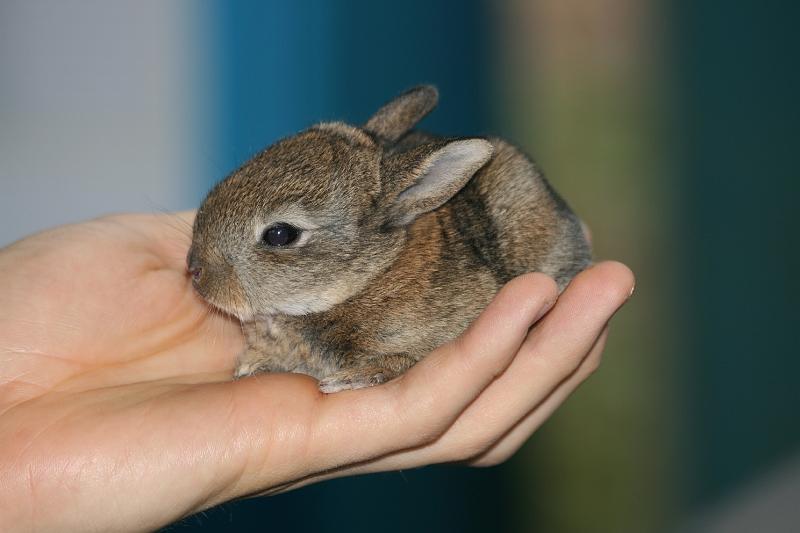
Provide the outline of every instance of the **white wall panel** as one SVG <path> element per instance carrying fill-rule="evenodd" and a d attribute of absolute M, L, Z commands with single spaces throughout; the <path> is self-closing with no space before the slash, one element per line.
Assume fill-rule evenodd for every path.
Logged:
<path fill-rule="evenodd" d="M 189 3 L 151 0 L 128 2 L 34 0 L 3 2 L 0 8 L 0 246 L 38 229 L 116 211 L 190 208 L 198 199 L 195 159 L 196 145 L 192 131 L 201 126 L 203 118 L 191 115 L 196 106 L 196 60 L 199 41 L 193 33 L 199 18 L 188 14 Z"/>

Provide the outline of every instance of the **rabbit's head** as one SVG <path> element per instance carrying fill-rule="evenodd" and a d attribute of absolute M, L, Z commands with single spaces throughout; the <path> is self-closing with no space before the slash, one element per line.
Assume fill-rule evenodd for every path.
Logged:
<path fill-rule="evenodd" d="M 439 207 L 455 195 L 492 156 L 493 146 L 484 139 L 431 139 L 427 142 L 400 143 L 418 121 L 435 107 L 438 96 L 434 87 L 423 86 L 404 93 L 381 108 L 362 128 L 339 123 L 322 123 L 268 147 L 212 189 L 197 213 L 187 268 L 199 293 L 213 305 L 244 320 L 275 314 L 297 315 L 325 311 L 353 296 L 391 264 L 405 245 L 407 229 L 418 217 Z"/>

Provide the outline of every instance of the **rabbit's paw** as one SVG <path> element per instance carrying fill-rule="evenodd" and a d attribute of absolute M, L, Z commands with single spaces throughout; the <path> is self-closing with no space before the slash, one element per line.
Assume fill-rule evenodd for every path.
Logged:
<path fill-rule="evenodd" d="M 260 350 L 249 347 L 238 357 L 234 370 L 234 379 L 241 379 L 256 374 L 268 372 L 279 372 L 285 370 L 275 359 L 267 354 L 262 353 Z"/>
<path fill-rule="evenodd" d="M 239 379 L 255 374 L 259 372 L 260 365 L 255 361 L 239 361 L 234 370 L 234 379 Z"/>
<path fill-rule="evenodd" d="M 319 385 L 320 391 L 326 393 L 332 393 L 346 390 L 363 388 L 378 385 L 390 380 L 394 377 L 388 370 L 380 367 L 371 367 L 362 367 L 343 370 L 334 373 L 320 380 Z"/>

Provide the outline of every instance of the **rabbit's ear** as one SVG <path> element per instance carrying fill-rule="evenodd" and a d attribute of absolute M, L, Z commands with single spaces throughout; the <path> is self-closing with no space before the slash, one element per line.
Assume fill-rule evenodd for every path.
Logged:
<path fill-rule="evenodd" d="M 413 127 L 438 104 L 438 91 L 434 86 L 424 85 L 410 89 L 382 107 L 365 123 L 364 129 L 375 135 L 384 142 L 393 143 L 401 137 Z"/>
<path fill-rule="evenodd" d="M 387 188 L 401 189 L 399 193 L 391 195 L 387 221 L 388 226 L 403 226 L 409 224 L 420 215 L 438 208 L 454 196 L 491 157 L 493 153 L 493 145 L 484 139 L 462 139 L 435 145 L 422 146 L 409 152 L 396 156 L 406 161 L 397 161 L 398 167 L 404 164 L 411 164 L 412 171 L 397 183 L 389 184 Z"/>

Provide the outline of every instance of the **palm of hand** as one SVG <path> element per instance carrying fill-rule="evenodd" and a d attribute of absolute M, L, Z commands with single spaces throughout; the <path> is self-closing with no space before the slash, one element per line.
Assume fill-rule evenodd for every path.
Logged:
<path fill-rule="evenodd" d="M 0 295 L 0 439 L 0 465 L 29 465 L 24 473 L 33 493 L 26 510 L 11 500 L 0 498 L 12 509 L 0 509 L 0 517 L 25 511 L 32 519 L 40 506 L 58 506 L 59 486 L 92 487 L 86 480 L 104 470 L 132 469 L 153 477 L 153 487 L 101 485 L 85 492 L 85 498 L 100 506 L 108 505 L 108 490 L 114 491 L 114 498 L 137 500 L 142 506 L 168 506 L 154 514 L 173 519 L 196 508 L 201 498 L 211 499 L 219 480 L 209 478 L 218 473 L 204 470 L 201 454 L 210 447 L 236 447 L 236 435 L 230 430 L 240 396 L 229 381 L 234 358 L 242 343 L 239 324 L 210 310 L 196 297 L 183 271 L 190 225 L 166 216 L 123 216 L 54 230 L 10 246 L 0 263 L 0 277 L 9 289 Z M 281 381 L 286 395 L 315 398 L 314 382 L 301 376 L 286 376 Z M 157 473 L 159 469 L 172 468 L 174 484 L 166 488 Z M 171 492 L 184 489 L 186 500 L 166 498 L 165 489 Z M 197 431 L 197 427 L 217 427 L 215 432 Z"/>
<path fill-rule="evenodd" d="M 3 315 L 0 325 L 5 350 L 26 357 L 14 357 L 23 368 L 17 368 L 12 359 L 2 370 L 4 383 L 15 381 L 20 396 L 37 395 L 44 391 L 90 389 L 154 381 L 217 380 L 233 366 L 231 356 L 241 344 L 238 324 L 209 310 L 195 295 L 184 273 L 184 258 L 188 243 L 189 222 L 178 218 L 138 216 L 127 216 L 100 220 L 48 232 L 17 244 L 16 254 L 2 263 L 3 283 L 15 288 L 6 301 L 0 302 Z"/>

